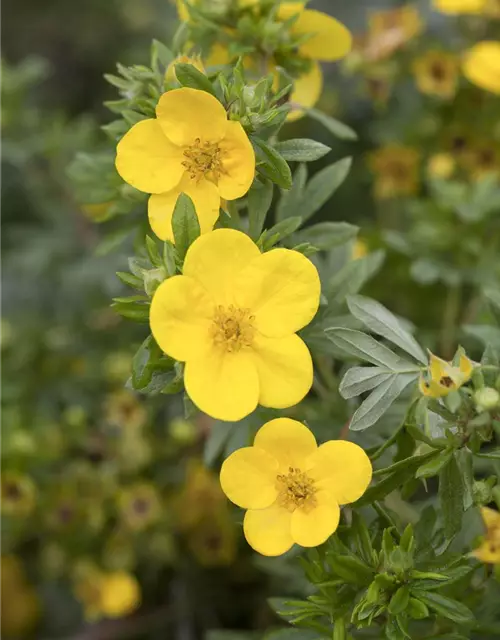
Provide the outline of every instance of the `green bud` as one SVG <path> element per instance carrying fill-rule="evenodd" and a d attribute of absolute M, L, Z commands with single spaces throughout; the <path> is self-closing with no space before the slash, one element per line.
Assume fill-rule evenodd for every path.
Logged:
<path fill-rule="evenodd" d="M 491 500 L 491 489 L 485 481 L 479 480 L 481 481 L 475 481 L 472 488 L 473 496 L 473 500 L 475 504 L 481 505 L 488 504 Z"/>
<path fill-rule="evenodd" d="M 484 387 L 484 388 L 477 390 L 474 395 L 474 400 L 476 404 L 476 408 L 478 412 L 488 411 L 496 407 L 500 404 L 500 394 L 497 390 L 490 387 Z"/>
<path fill-rule="evenodd" d="M 429 617 L 429 611 L 426 605 L 417 599 L 412 597 L 411 596 L 407 610 L 410 617 L 414 619 L 423 619 Z"/>

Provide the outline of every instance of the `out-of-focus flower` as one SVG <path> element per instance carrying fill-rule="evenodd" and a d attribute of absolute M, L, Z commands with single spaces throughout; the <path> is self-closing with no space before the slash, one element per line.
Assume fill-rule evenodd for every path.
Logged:
<path fill-rule="evenodd" d="M 487 507 L 481 507 L 481 514 L 486 530 L 483 542 L 472 553 L 476 558 L 485 563 L 500 564 L 500 512 L 494 510 Z"/>
<path fill-rule="evenodd" d="M 107 202 L 91 204 L 85 204 L 81 205 L 81 209 L 85 216 L 91 220 L 95 222 L 101 222 L 107 219 L 111 208 L 114 204 L 112 200 Z"/>
<path fill-rule="evenodd" d="M 219 229 L 196 239 L 187 252 L 182 275 L 167 279 L 156 290 L 151 304 L 150 323 L 153 335 L 164 352 L 185 364 L 184 379 L 187 392 L 195 404 L 208 415 L 223 420 L 239 420 L 252 412 L 259 403 L 266 407 L 285 408 L 295 405 L 307 394 L 312 384 L 312 362 L 308 348 L 296 332 L 308 324 L 319 309 L 320 281 L 316 268 L 310 260 L 296 251 L 280 248 L 262 254 L 256 244 L 244 233 L 230 229 Z"/>
<path fill-rule="evenodd" d="M 435 154 L 429 159 L 427 167 L 428 174 L 432 177 L 446 179 L 452 176 L 455 170 L 456 162 L 451 154 L 442 152 Z"/>
<path fill-rule="evenodd" d="M 362 496 L 371 481 L 372 467 L 368 457 L 360 446 L 343 440 L 329 441 L 318 447 L 313 433 L 299 422 L 285 418 L 278 418 L 265 424 L 257 433 L 252 447 L 244 447 L 231 454 L 222 465 L 220 477 L 222 489 L 232 502 L 247 510 L 244 520 L 244 534 L 251 547 L 263 555 L 274 556 L 283 554 L 296 543 L 305 547 L 313 547 L 322 544 L 337 528 L 340 515 L 340 506 L 356 501 Z"/>
<path fill-rule="evenodd" d="M 437 398 L 445 396 L 452 391 L 457 390 L 470 379 L 474 366 L 471 360 L 464 355 L 460 355 L 458 367 L 445 361 L 431 353 L 427 378 L 422 375 L 420 378 L 419 387 L 422 394 L 430 397 Z"/>
<path fill-rule="evenodd" d="M 188 534 L 188 545 L 191 552 L 200 565 L 212 567 L 217 566 L 224 566 L 232 563 L 236 555 L 237 548 L 236 529 L 228 511 L 225 509 L 205 518 L 196 525 Z"/>
<path fill-rule="evenodd" d="M 489 174 L 500 172 L 500 153 L 498 148 L 492 143 L 476 144 L 472 145 L 466 154 L 464 154 L 462 163 L 465 168 L 470 174 L 473 179 L 480 179 Z"/>
<path fill-rule="evenodd" d="M 35 504 L 36 489 L 31 479 L 27 476 L 14 471 L 4 471 L 1 477 L 1 510 L 2 514 L 20 517 L 29 515 L 33 509 Z"/>
<path fill-rule="evenodd" d="M 365 241 L 358 238 L 354 243 L 352 249 L 352 260 L 356 260 L 365 256 L 368 254 L 368 248 Z"/>
<path fill-rule="evenodd" d="M 169 434 L 173 440 L 175 442 L 182 445 L 188 445 L 193 443 L 197 438 L 198 434 L 198 430 L 196 426 L 192 421 L 181 418 L 175 418 L 169 422 Z"/>
<path fill-rule="evenodd" d="M 382 69 L 375 68 L 367 71 L 364 77 L 364 84 L 366 93 L 376 106 L 385 106 L 390 97 L 392 88 L 393 86 L 392 81 L 388 73 Z"/>
<path fill-rule="evenodd" d="M 255 173 L 255 155 L 251 144 L 241 124 L 233 120 L 228 120 L 224 106 L 211 94 L 195 89 L 185 87 L 166 92 L 162 95 L 156 108 L 157 117 L 140 121 L 131 128 L 117 145 L 116 168 L 124 180 L 141 191 L 152 194 L 148 206 L 149 220 L 154 233 L 163 240 L 173 240 L 171 220 L 179 193 L 186 193 L 194 202 L 202 233 L 210 231 L 218 218 L 221 197 L 227 200 L 234 200 L 246 194 L 252 184 Z"/>
<path fill-rule="evenodd" d="M 104 408 L 104 419 L 110 426 L 115 427 L 126 432 L 136 430 L 141 428 L 145 425 L 147 418 L 147 412 L 145 407 L 138 399 L 134 393 L 125 389 L 122 389 L 106 397 Z"/>
<path fill-rule="evenodd" d="M 130 529 L 138 531 L 147 528 L 159 519 L 161 512 L 161 506 L 158 494 L 154 486 L 146 483 L 142 483 L 124 489 L 119 496 L 119 509 L 123 521 Z"/>
<path fill-rule="evenodd" d="M 394 144 L 381 148 L 369 155 L 369 167 L 375 176 L 374 195 L 376 199 L 388 199 L 403 196 L 413 195 L 417 192 L 419 184 L 419 171 L 420 153 L 415 149 Z"/>
<path fill-rule="evenodd" d="M 500 18 L 500 0 L 486 0 L 486 4 L 483 11 L 484 15 L 491 18 L 496 19 Z"/>
<path fill-rule="evenodd" d="M 484 10 L 487 4 L 488 0 L 433 0 L 433 5 L 434 9 L 442 13 L 458 15 L 461 14 L 481 14 Z"/>
<path fill-rule="evenodd" d="M 112 383 L 118 383 L 122 385 L 125 383 L 131 371 L 131 363 L 130 354 L 125 351 L 117 351 L 105 356 L 104 363 L 104 372 L 107 379 Z"/>
<path fill-rule="evenodd" d="M 139 584 L 133 575 L 124 571 L 119 571 L 107 573 L 102 571 L 92 564 L 84 562 L 79 564 L 75 571 L 75 579 L 74 592 L 76 597 L 83 606 L 85 619 L 93 621 L 103 618 L 118 618 L 129 614 L 139 606 L 141 596 Z"/>
<path fill-rule="evenodd" d="M 462 69 L 464 75 L 470 82 L 483 89 L 500 96 L 500 42 L 494 41 L 484 41 L 475 45 L 465 53 Z"/>
<path fill-rule="evenodd" d="M 452 98 L 456 92 L 459 76 L 459 67 L 457 58 L 452 54 L 445 52 L 444 51 L 429 51 L 414 61 L 414 72 L 418 89 L 422 93 L 435 96 L 446 99 Z"/>
<path fill-rule="evenodd" d="M 188 465 L 184 486 L 176 501 L 176 509 L 177 523 L 181 530 L 187 530 L 195 527 L 204 520 L 221 511 L 226 511 L 227 504 L 217 476 L 204 466 L 200 460 L 191 460 Z"/>
<path fill-rule="evenodd" d="M 200 55 L 191 55 L 181 54 L 174 59 L 168 66 L 165 75 L 165 79 L 169 82 L 173 82 L 177 81 L 177 76 L 175 70 L 175 66 L 178 64 L 189 64 L 193 66 L 202 73 L 205 73 L 205 69 Z"/>
<path fill-rule="evenodd" d="M 2 556 L 1 561 L 0 579 L 1 601 L 1 636 L 7 638 L 17 638 L 21 639 L 29 637 L 39 619 L 41 611 L 40 601 L 35 590 L 27 580 L 23 567 L 15 556 Z"/>
<path fill-rule="evenodd" d="M 371 13 L 368 22 L 368 31 L 366 35 L 358 39 L 356 49 L 361 58 L 369 62 L 379 61 L 389 57 L 396 51 L 402 48 L 423 30 L 423 22 L 416 6 L 409 4 L 401 7 Z"/>

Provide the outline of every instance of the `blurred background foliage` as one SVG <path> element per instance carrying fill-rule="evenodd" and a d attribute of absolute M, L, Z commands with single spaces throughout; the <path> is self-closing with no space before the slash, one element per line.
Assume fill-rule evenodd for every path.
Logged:
<path fill-rule="evenodd" d="M 145 337 L 143 328 L 120 318 L 109 307 L 109 300 L 124 290 L 114 272 L 126 269 L 133 241 L 117 224 L 94 225 L 100 211 L 77 199 L 67 172 L 76 154 L 110 147 L 99 127 L 112 119 L 102 103 L 117 96 L 102 74 L 114 71 L 115 63 L 147 65 L 152 37 L 168 43 L 178 24 L 175 7 L 166 0 L 90 0 L 77 6 L 61 0 L 21 0 L 3 5 L 2 98 L 2 424 L 2 504 L 2 636 L 16 638 L 197 638 L 210 629 L 265 629 L 279 622 L 267 605 L 267 596 L 302 594 L 307 588 L 299 568 L 285 559 L 254 559 L 242 540 L 240 523 L 220 491 L 216 472 L 204 468 L 216 463 L 223 447 L 229 453 L 249 437 L 240 430 L 230 438 L 224 426 L 204 448 L 210 425 L 201 417 L 186 417 L 180 396 L 164 396 L 147 401 L 124 387 L 130 375 L 130 360 Z M 490 96 L 471 86 L 460 89 L 459 98 L 440 100 L 418 91 L 412 76 L 414 60 L 430 49 L 460 51 L 465 41 L 486 35 L 478 25 L 456 24 L 450 18 L 431 13 L 428 1 L 415 3 L 430 32 L 409 37 L 403 51 L 375 61 L 363 59 L 363 39 L 346 62 L 326 66 L 324 91 L 319 108 L 349 124 L 360 135 L 357 142 L 339 142 L 317 123 L 306 118 L 287 126 L 287 136 L 313 138 L 334 147 L 328 161 L 315 163 L 314 172 L 338 158 L 353 154 L 353 171 L 316 219 L 346 220 L 362 227 L 360 252 L 384 248 L 386 261 L 366 291 L 417 326 L 425 343 L 449 359 L 460 339 L 477 358 L 481 342 L 491 338 L 469 328 L 486 312 L 483 291 L 498 278 L 498 222 L 489 224 L 492 201 L 498 206 L 500 194 L 495 180 L 482 194 L 472 190 L 481 168 L 498 170 L 498 143 L 492 133 Z M 386 0 L 319 0 L 312 5 L 337 17 L 355 33 L 366 31 L 370 12 L 403 4 Z M 96 611 L 92 584 L 113 585 L 123 611 L 136 607 L 135 578 L 140 582 L 142 608 L 131 620 L 85 626 L 84 619 L 92 621 L 114 609 Z M 329 416 L 306 402 L 299 413 L 325 430 Z M 337 435 L 349 415 L 345 402 L 333 411 Z M 456 173 L 467 187 L 451 189 L 438 179 Z M 466 205 L 458 219 L 448 212 L 457 199 Z M 472 150 L 461 165 L 454 164 L 464 145 Z"/>

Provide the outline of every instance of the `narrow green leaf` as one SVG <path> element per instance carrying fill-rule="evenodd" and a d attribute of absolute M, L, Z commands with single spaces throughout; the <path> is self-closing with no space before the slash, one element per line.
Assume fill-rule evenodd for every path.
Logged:
<path fill-rule="evenodd" d="M 147 234 L 145 238 L 146 248 L 147 252 L 152 264 L 157 267 L 162 264 L 162 259 L 159 253 L 157 245 L 155 240 L 148 235 Z"/>
<path fill-rule="evenodd" d="M 373 579 L 373 570 L 358 558 L 354 556 L 345 556 L 334 554 L 329 554 L 327 557 L 327 562 L 334 573 L 349 583 L 364 585 L 370 584 Z"/>
<path fill-rule="evenodd" d="M 461 529 L 463 513 L 463 484 L 460 471 L 455 457 L 452 457 L 447 465 L 441 471 L 439 475 L 439 498 L 445 535 L 447 539 L 451 539 Z"/>
<path fill-rule="evenodd" d="M 382 367 L 351 367 L 344 376 L 339 387 L 339 391 L 343 398 L 348 399 L 359 395 L 376 387 L 393 375 L 393 371 Z"/>
<path fill-rule="evenodd" d="M 414 595 L 430 609 L 436 612 L 437 614 L 453 621 L 457 624 L 473 624 L 475 620 L 473 613 L 463 604 L 455 600 L 433 592 L 428 592 L 413 588 L 412 591 Z"/>
<path fill-rule="evenodd" d="M 302 223 L 302 218 L 298 217 L 286 218 L 264 232 L 259 240 L 259 244 L 262 245 L 263 250 L 267 251 L 278 242 L 290 235 L 300 227 Z"/>
<path fill-rule="evenodd" d="M 375 275 L 382 265 L 385 258 L 385 254 L 382 250 L 371 253 L 359 259 L 350 261 L 327 282 L 324 293 L 330 303 L 342 303 L 347 295 L 357 293 L 368 280 Z"/>
<path fill-rule="evenodd" d="M 249 235 L 255 241 L 257 241 L 264 227 L 265 220 L 272 203 L 274 187 L 272 182 L 265 180 L 262 181 L 256 180 L 248 192 L 247 201 L 249 221 Z"/>
<path fill-rule="evenodd" d="M 154 67 L 156 62 L 160 62 L 162 66 L 166 68 L 170 62 L 174 59 L 174 55 L 164 44 L 157 40 L 153 39 L 151 48 L 151 52 L 152 66 Z"/>
<path fill-rule="evenodd" d="M 324 156 L 331 151 L 331 148 L 317 141 L 308 139 L 292 139 L 276 143 L 275 147 L 285 160 L 299 162 L 308 162 L 317 160 Z"/>
<path fill-rule="evenodd" d="M 350 127 L 330 116 L 321 112 L 321 111 L 311 108 L 306 110 L 307 115 L 320 123 L 335 136 L 340 139 L 345 140 L 353 141 L 357 140 L 357 134 Z"/>
<path fill-rule="evenodd" d="M 399 588 L 394 594 L 391 599 L 389 603 L 388 609 L 391 614 L 396 615 L 401 613 L 406 610 L 409 604 L 410 596 L 410 590 L 408 586 L 404 585 Z"/>
<path fill-rule="evenodd" d="M 417 471 L 415 475 L 416 478 L 428 478 L 433 477 L 439 474 L 442 469 L 448 464 L 453 456 L 453 451 L 449 450 L 442 453 L 437 457 L 430 461 L 422 465 Z"/>
<path fill-rule="evenodd" d="M 359 228 L 346 222 L 321 222 L 300 231 L 296 237 L 296 241 L 300 243 L 307 242 L 321 250 L 328 250 L 341 245 L 345 244 L 357 236 Z"/>
<path fill-rule="evenodd" d="M 352 158 L 344 158 L 324 168 L 312 177 L 305 187 L 303 196 L 300 203 L 300 215 L 306 220 L 319 210 L 332 196 L 335 192 L 345 180 L 350 170 L 352 162 Z"/>
<path fill-rule="evenodd" d="M 140 278 L 130 273 L 126 272 L 116 272 L 117 277 L 125 284 L 129 286 L 138 290 L 143 291 L 144 287 L 143 280 Z"/>
<path fill-rule="evenodd" d="M 189 247 L 200 234 L 200 227 L 195 208 L 191 199 L 188 195 L 181 193 L 178 198 L 174 210 L 172 220 L 172 226 L 176 250 L 180 258 L 184 258 Z"/>
<path fill-rule="evenodd" d="M 305 164 L 300 164 L 294 173 L 293 178 L 293 183 L 291 187 L 288 191 L 282 191 L 280 199 L 276 208 L 276 220 L 280 221 L 285 218 L 289 217 L 293 217 L 300 214 L 302 197 L 307 179 L 307 168 Z"/>
<path fill-rule="evenodd" d="M 474 482 L 473 463 L 473 454 L 466 446 L 456 451 L 455 456 L 459 468 L 463 486 L 463 510 L 466 511 L 473 505 L 473 486 Z"/>
<path fill-rule="evenodd" d="M 215 96 L 214 87 L 206 75 L 194 67 L 193 65 L 185 63 L 177 63 L 175 66 L 175 74 L 179 83 L 183 86 L 201 90 Z"/>
<path fill-rule="evenodd" d="M 331 327 L 324 330 L 327 336 L 337 347 L 353 357 L 366 361 L 378 366 L 385 367 L 395 372 L 400 371 L 409 372 L 418 371 L 413 363 L 406 361 L 371 336 L 362 332 L 341 327 Z"/>
<path fill-rule="evenodd" d="M 205 443 L 203 457 L 205 465 L 210 466 L 214 463 L 223 450 L 226 442 L 234 426 L 232 422 L 224 422 L 218 421 L 213 423 L 208 437 Z"/>
<path fill-rule="evenodd" d="M 284 189 L 290 189 L 292 185 L 292 176 L 290 168 L 285 159 L 272 147 L 264 141 L 258 138 L 250 138 L 256 152 L 257 160 L 257 171 L 265 177 Z"/>

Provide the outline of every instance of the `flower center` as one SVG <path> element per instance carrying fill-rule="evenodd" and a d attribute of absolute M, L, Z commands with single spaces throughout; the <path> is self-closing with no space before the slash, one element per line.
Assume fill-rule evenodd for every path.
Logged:
<path fill-rule="evenodd" d="M 252 344 L 255 332 L 253 324 L 254 316 L 250 314 L 250 309 L 245 309 L 237 308 L 232 305 L 226 308 L 220 305 L 216 307 L 211 328 L 211 335 L 215 345 L 220 346 L 228 352 L 236 352 L 240 350 L 244 347 L 248 347 Z"/>
<path fill-rule="evenodd" d="M 185 159 L 182 163 L 191 179 L 199 181 L 203 178 L 209 178 L 216 181 L 224 171 L 222 164 L 221 149 L 217 143 L 209 142 L 202 142 L 200 138 L 196 138 L 195 143 L 186 148 L 183 154 Z"/>
<path fill-rule="evenodd" d="M 314 485 L 314 481 L 298 468 L 289 467 L 288 474 L 279 474 L 277 477 L 277 487 L 279 491 L 278 498 L 278 503 L 292 513 L 297 508 L 301 507 L 307 511 L 316 506 L 316 499 L 315 494 L 317 490 Z"/>
<path fill-rule="evenodd" d="M 450 388 L 454 386 L 454 383 L 452 379 L 448 376 L 444 376 L 440 378 L 440 383 L 441 385 L 447 387 L 445 388 Z"/>

